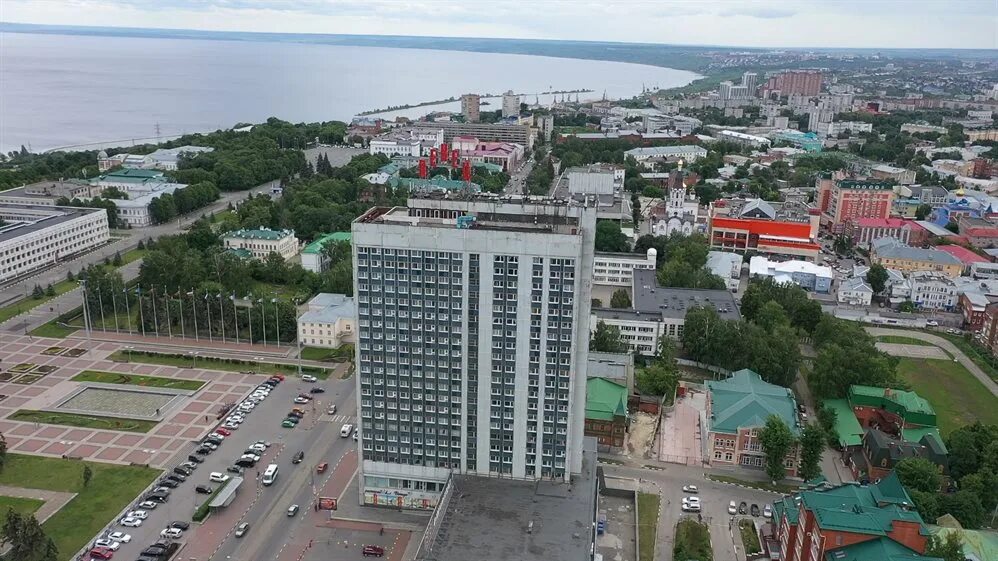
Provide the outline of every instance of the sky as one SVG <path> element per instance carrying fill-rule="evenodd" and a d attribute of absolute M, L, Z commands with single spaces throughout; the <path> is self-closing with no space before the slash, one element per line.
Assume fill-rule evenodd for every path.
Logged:
<path fill-rule="evenodd" d="M 998 48 L 998 0 L 501 0 L 0 0 L 0 21 L 39 24 L 159 28 L 262 32 L 437 36 L 577 40 L 758 47 L 879 48 Z"/>

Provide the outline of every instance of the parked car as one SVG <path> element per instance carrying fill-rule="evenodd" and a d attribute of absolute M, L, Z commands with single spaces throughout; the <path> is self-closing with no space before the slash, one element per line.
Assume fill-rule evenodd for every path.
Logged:
<path fill-rule="evenodd" d="M 766 518 L 771 518 L 772 516 L 772 506 L 768 504 L 764 506 L 763 515 Z"/>
<path fill-rule="evenodd" d="M 229 480 L 230 476 L 224 474 L 219 472 L 212 472 L 209 476 L 209 480 L 213 482 L 225 482 Z"/>
<path fill-rule="evenodd" d="M 210 486 L 204 485 L 197 485 L 195 488 L 196 493 L 201 494 L 210 494 L 214 491 L 213 490 Z"/>
<path fill-rule="evenodd" d="M 362 549 L 362 555 L 365 557 L 382 557 L 385 552 L 384 548 L 379 546 L 373 545 L 364 545 Z"/>
<path fill-rule="evenodd" d="M 203 463 L 203 459 L 196 455 L 189 455 L 188 457 L 188 461 L 197 464 Z"/>
<path fill-rule="evenodd" d="M 142 519 L 131 517 L 127 517 L 122 518 L 120 522 L 121 525 L 127 527 L 139 527 L 142 523 Z"/>
<path fill-rule="evenodd" d="M 318 464 L 316 469 L 317 473 L 324 473 L 328 468 L 328 464 L 327 462 L 323 462 L 319 464 Z"/>
<path fill-rule="evenodd" d="M 258 462 L 262 457 L 253 450 L 247 450 L 241 457 L 241 459 L 250 459 L 255 462 Z"/>
<path fill-rule="evenodd" d="M 286 419 L 282 421 L 281 426 L 284 428 L 293 428 L 298 424 L 293 422 Z"/>
<path fill-rule="evenodd" d="M 215 442 L 210 439 L 206 439 L 206 440 L 202 442 L 201 446 L 204 448 L 208 448 L 211 452 L 218 449 L 218 443 Z"/>
<path fill-rule="evenodd" d="M 156 501 L 154 502 L 164 503 L 168 502 L 168 495 L 161 493 L 151 493 L 143 497 L 143 501 Z"/>
<path fill-rule="evenodd" d="M 939 326 L 939 325 L 938 321 L 930 319 L 925 321 L 927 327 L 928 326 L 935 327 Z"/>
<path fill-rule="evenodd" d="M 295 397 L 293 401 L 296 404 L 303 404 L 308 403 L 308 399 L 298 396 L 300 397 Z"/>
<path fill-rule="evenodd" d="M 235 537 L 239 538 L 244 536 L 248 531 L 251 526 L 247 523 L 242 523 L 237 526 L 235 533 Z"/>
<path fill-rule="evenodd" d="M 353 425 L 348 423 L 347 424 L 342 425 L 340 435 L 341 433 L 341 437 L 346 437 L 350 436 L 353 430 Z"/>
<path fill-rule="evenodd" d="M 151 546 L 144 549 L 141 553 L 143 555 L 147 555 L 155 557 L 161 556 L 167 551 L 167 547 L 157 546 Z"/>
<path fill-rule="evenodd" d="M 104 547 L 113 551 L 117 551 L 120 547 L 121 543 L 117 541 L 112 540 L 108 538 L 103 538 L 95 541 L 94 544 L 95 547 Z"/>
<path fill-rule="evenodd" d="M 113 552 L 110 548 L 98 546 L 92 549 L 89 553 L 92 559 L 108 560 L 113 557 Z"/>
<path fill-rule="evenodd" d="M 248 446 L 248 450 L 255 452 L 260 453 L 264 452 L 267 448 L 265 444 L 258 442 Z"/>
<path fill-rule="evenodd" d="M 168 478 L 164 478 L 158 482 L 159 487 L 155 490 L 168 489 L 173 489 L 178 487 L 179 483 L 177 480 L 173 480 Z"/>
<path fill-rule="evenodd" d="M 331 404 L 328 408 L 327 410 L 327 414 L 331 415 L 336 414 L 337 410 L 337 408 L 335 404 Z"/>
<path fill-rule="evenodd" d="M 252 446 L 261 445 L 265 448 L 269 448 L 272 444 L 268 441 L 263 440 L 259 440 Z"/>
<path fill-rule="evenodd" d="M 299 505 L 295 504 L 293 504 L 288 508 L 287 512 L 287 516 L 290 517 L 294 517 L 299 511 Z"/>
<path fill-rule="evenodd" d="M 239 475 L 243 474 L 244 470 L 245 469 L 237 465 L 233 465 L 226 468 L 226 471 L 232 473 Z"/>
<path fill-rule="evenodd" d="M 184 531 L 188 530 L 190 527 L 190 523 L 185 521 L 179 520 L 175 520 L 170 523 L 168 527 L 173 528 L 177 528 Z"/>
<path fill-rule="evenodd" d="M 108 539 L 121 543 L 129 543 L 132 539 L 130 535 L 126 533 L 116 531 L 108 534 Z"/>
<path fill-rule="evenodd" d="M 148 512 L 141 510 L 137 510 L 133 511 L 129 511 L 126 515 L 126 517 L 136 518 L 139 519 L 144 520 L 148 518 Z"/>
<path fill-rule="evenodd" d="M 304 458 L 304 452 L 302 451 L 297 452 L 292 459 L 292 464 L 297 464 L 302 462 Z"/>
<path fill-rule="evenodd" d="M 197 469 L 199 463 L 194 462 L 190 461 L 188 461 L 181 464 L 180 463 L 180 467 L 184 468 L 192 472 Z"/>
<path fill-rule="evenodd" d="M 182 530 L 175 528 L 167 528 L 162 530 L 160 534 L 162 538 L 174 539 L 178 539 L 182 536 L 183 532 Z"/>
<path fill-rule="evenodd" d="M 173 469 L 173 473 L 178 475 L 185 476 L 190 476 L 192 472 L 191 470 L 182 466 L 178 466 Z"/>
<path fill-rule="evenodd" d="M 232 435 L 230 431 L 224 428 L 217 428 L 215 432 L 216 433 L 223 436 L 228 436 Z"/>
<path fill-rule="evenodd" d="M 748 510 L 747 504 L 745 501 L 741 501 L 738 508 L 738 513 L 741 514 L 747 514 Z"/>
<path fill-rule="evenodd" d="M 312 396 L 307 393 L 301 392 L 303 393 L 299 393 L 297 397 L 303 398 L 307 401 L 311 401 L 313 399 Z"/>
<path fill-rule="evenodd" d="M 300 417 L 290 415 L 284 419 L 284 422 L 288 422 L 292 423 L 296 426 L 300 421 Z"/>
<path fill-rule="evenodd" d="M 727 510 L 730 515 L 734 515 L 737 514 L 737 509 L 736 502 L 732 500 L 730 502 Z"/>
<path fill-rule="evenodd" d="M 152 490 L 151 494 L 154 494 L 168 496 L 171 491 L 171 487 L 161 485 L 156 487 Z M 161 483 L 163 482 L 158 482 Z"/>
<path fill-rule="evenodd" d="M 305 374 L 307 375 L 303 375 L 301 379 L 305 382 L 313 383 L 317 381 L 317 377 L 310 375 Z"/>
<path fill-rule="evenodd" d="M 760 510 L 758 505 L 756 504 L 752 504 L 750 510 L 752 516 L 757 517 L 760 515 Z"/>
<path fill-rule="evenodd" d="M 698 493 L 698 489 L 696 485 L 685 485 L 687 486 L 683 486 L 682 490 L 683 492 L 695 494 Z"/>
<path fill-rule="evenodd" d="M 160 503 L 152 501 L 143 501 L 137 505 L 140 509 L 147 510 L 153 510 L 158 507 Z"/>
<path fill-rule="evenodd" d="M 243 468 L 250 468 L 255 467 L 256 461 L 251 458 L 242 457 L 234 463 L 235 465 Z"/>
<path fill-rule="evenodd" d="M 164 479 L 172 481 L 179 483 L 186 481 L 186 476 L 178 474 L 169 474 Z"/>
<path fill-rule="evenodd" d="M 325 389 L 319 386 L 314 387 L 310 388 L 309 393 L 314 394 L 318 394 L 325 393 Z"/>
<path fill-rule="evenodd" d="M 202 446 L 195 450 L 195 454 L 203 456 L 208 455 L 212 452 L 212 449 L 206 446 Z"/>

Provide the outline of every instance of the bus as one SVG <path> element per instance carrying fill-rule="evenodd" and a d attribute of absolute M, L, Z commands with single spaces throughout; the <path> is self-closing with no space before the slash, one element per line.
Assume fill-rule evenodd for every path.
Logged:
<path fill-rule="evenodd" d="M 278 464 L 270 464 L 266 469 L 263 475 L 263 479 L 262 481 L 263 485 L 267 486 L 271 485 L 276 481 L 278 473 Z"/>

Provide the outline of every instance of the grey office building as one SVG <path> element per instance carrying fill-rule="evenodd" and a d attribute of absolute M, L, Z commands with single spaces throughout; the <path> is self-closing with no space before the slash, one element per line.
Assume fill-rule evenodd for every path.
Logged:
<path fill-rule="evenodd" d="M 518 479 L 567 479 L 582 468 L 582 444 L 596 207 L 550 201 L 504 201 L 483 196 L 463 198 L 410 199 L 407 207 L 374 208 L 355 220 L 352 229 L 358 334 L 356 357 L 361 464 L 361 503 L 416 508 L 434 508 L 451 473 Z"/>

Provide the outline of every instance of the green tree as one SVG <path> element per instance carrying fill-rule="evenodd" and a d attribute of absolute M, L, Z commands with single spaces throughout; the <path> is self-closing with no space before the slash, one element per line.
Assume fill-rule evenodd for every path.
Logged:
<path fill-rule="evenodd" d="M 938 558 L 944 561 L 965 561 L 965 556 L 963 552 L 963 540 L 961 532 L 955 530 L 947 533 L 945 538 L 940 538 L 938 534 L 929 536 L 928 543 L 925 552 L 925 556 Z"/>
<path fill-rule="evenodd" d="M 826 444 L 826 436 L 824 430 L 817 425 L 810 423 L 805 426 L 802 432 L 800 440 L 801 450 L 801 462 L 799 475 L 806 481 L 811 480 L 821 475 L 820 460 Z"/>
<path fill-rule="evenodd" d="M 629 349 L 627 343 L 623 341 L 619 327 L 609 325 L 602 321 L 598 321 L 596 328 L 591 338 L 589 347 L 590 351 L 614 353 L 626 353 Z"/>
<path fill-rule="evenodd" d="M 879 264 L 872 264 L 866 273 L 865 280 L 873 290 L 875 294 L 881 294 L 885 289 L 889 274 L 883 266 Z"/>
<path fill-rule="evenodd" d="M 925 492 L 912 489 L 908 491 L 914 503 L 916 509 L 923 519 L 927 522 L 934 522 L 941 514 L 940 495 L 936 492 Z"/>
<path fill-rule="evenodd" d="M 84 464 L 84 467 L 82 471 L 82 479 L 84 487 L 88 487 L 93 475 L 93 472 L 89 465 Z"/>
<path fill-rule="evenodd" d="M 925 204 L 920 204 L 916 209 L 915 215 L 915 219 L 921 221 L 926 220 L 933 210 L 931 205 Z"/>
<path fill-rule="evenodd" d="M 998 473 L 989 467 L 982 466 L 980 470 L 975 473 L 964 476 L 959 483 L 961 489 L 968 491 L 979 498 L 984 510 L 988 512 L 993 512 L 998 504 Z"/>
<path fill-rule="evenodd" d="M 917 312 L 918 308 L 917 304 L 909 300 L 905 300 L 898 305 L 898 311 L 902 313 L 912 313 Z"/>
<path fill-rule="evenodd" d="M 146 249 L 145 244 L 143 241 L 144 240 L 139 240 L 137 247 L 138 250 L 142 250 Z M 231 207 L 231 202 L 230 205 Z"/>
<path fill-rule="evenodd" d="M 36 284 L 32 291 L 32 298 L 37 300 L 38 299 L 42 299 L 45 295 L 44 289 L 40 285 Z"/>
<path fill-rule="evenodd" d="M 632 304 L 629 295 L 625 289 L 619 289 L 614 291 L 612 295 L 610 304 L 612 308 L 630 308 Z"/>
<path fill-rule="evenodd" d="M 987 513 L 984 510 L 980 498 L 967 490 L 961 490 L 953 494 L 939 494 L 939 508 L 941 513 L 948 513 L 955 517 L 965 529 L 976 529 L 982 526 L 986 518 Z"/>
<path fill-rule="evenodd" d="M 784 309 L 777 301 L 769 301 L 762 306 L 757 313 L 753 321 L 767 331 L 771 331 L 781 326 L 790 327 L 790 322 Z"/>
<path fill-rule="evenodd" d="M 116 251 L 112 260 L 112 265 L 116 267 L 120 267 L 123 263 L 122 257 L 119 251 Z"/>
<path fill-rule="evenodd" d="M 75 277 L 72 271 L 73 270 L 68 270 L 67 269 L 66 280 L 71 282 L 75 281 Z"/>
<path fill-rule="evenodd" d="M 925 492 L 935 492 L 939 490 L 941 482 L 941 476 L 937 466 L 925 458 L 905 458 L 896 464 L 894 470 L 901 482 L 906 488 L 919 490 Z"/>
<path fill-rule="evenodd" d="M 847 255 L 851 253 L 853 246 L 853 240 L 849 237 L 845 235 L 839 235 L 834 239 L 833 246 L 833 250 L 838 254 Z"/>
<path fill-rule="evenodd" d="M 49 297 L 53 297 L 56 296 L 56 292 L 52 284 L 51 283 L 46 286 L 45 291 L 45 296 Z"/>
<path fill-rule="evenodd" d="M 784 479 L 786 472 L 785 463 L 786 457 L 795 445 L 795 439 L 793 434 L 782 418 L 777 415 L 770 415 L 767 419 L 763 428 L 759 430 L 759 440 L 765 456 L 765 470 L 770 479 L 775 482 Z"/>
<path fill-rule="evenodd" d="M 8 445 L 5 436 L 0 432 L 0 474 L 4 469 L 6 464 L 7 456 L 7 451 Z"/>
<path fill-rule="evenodd" d="M 595 235 L 595 247 L 596 251 L 607 252 L 626 252 L 630 251 L 630 245 L 625 234 L 622 232 L 618 223 L 611 220 L 600 220 L 597 225 Z"/>
<path fill-rule="evenodd" d="M 657 361 L 643 369 L 639 370 L 636 376 L 636 386 L 641 393 L 646 395 L 665 396 L 671 395 L 675 390 L 678 384 L 679 378 L 678 371 L 673 364 L 671 366 L 663 361 Z"/>

